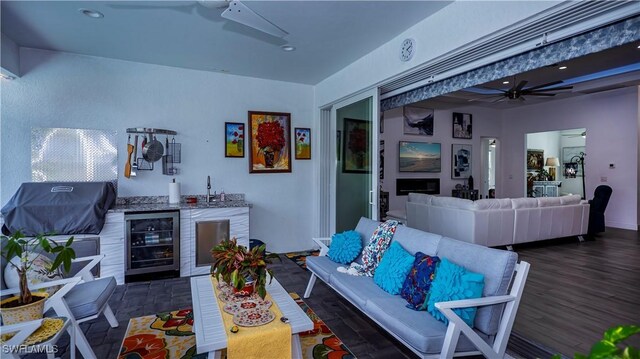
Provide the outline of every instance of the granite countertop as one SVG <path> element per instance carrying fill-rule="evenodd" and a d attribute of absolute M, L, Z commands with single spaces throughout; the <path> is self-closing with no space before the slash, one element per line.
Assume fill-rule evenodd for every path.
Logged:
<path fill-rule="evenodd" d="M 243 207 L 251 207 L 252 205 L 245 201 L 231 200 L 222 202 L 221 201 L 211 202 L 210 203 L 200 202 L 192 204 L 184 202 L 179 204 L 159 203 L 149 203 L 127 204 L 118 204 L 109 211 L 116 212 L 152 211 L 170 210 L 191 209 L 218 208 Z"/>

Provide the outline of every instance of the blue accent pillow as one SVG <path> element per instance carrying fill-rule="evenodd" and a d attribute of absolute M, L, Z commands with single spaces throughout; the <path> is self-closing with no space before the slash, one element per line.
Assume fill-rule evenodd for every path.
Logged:
<path fill-rule="evenodd" d="M 378 266 L 375 271 L 373 278 L 375 283 L 381 288 L 387 292 L 394 295 L 399 294 L 403 284 L 413 264 L 414 258 L 411 254 L 404 249 L 401 245 L 396 242 L 392 242 L 390 246 L 384 254 Z"/>
<path fill-rule="evenodd" d="M 362 247 L 361 237 L 359 233 L 353 230 L 352 230 L 341 233 L 337 233 L 332 236 L 332 240 L 327 255 L 332 261 L 343 264 L 350 264 L 360 254 Z"/>
<path fill-rule="evenodd" d="M 456 300 L 481 298 L 484 287 L 484 275 L 468 271 L 466 268 L 451 262 L 445 258 L 442 258 L 436 270 L 435 278 L 432 283 L 428 298 L 424 305 L 429 313 L 435 318 L 448 324 L 448 319 L 435 307 L 435 303 L 440 302 Z M 455 313 L 462 318 L 464 322 L 472 328 L 477 311 L 477 307 L 453 309 Z"/>
<path fill-rule="evenodd" d="M 414 310 L 426 310 L 426 308 L 422 308 L 427 296 L 434 278 L 437 265 L 440 261 L 440 257 L 434 256 L 432 257 L 421 252 L 417 252 L 411 269 L 405 280 L 400 293 L 402 298 L 406 299 L 408 303 L 406 306 Z"/>

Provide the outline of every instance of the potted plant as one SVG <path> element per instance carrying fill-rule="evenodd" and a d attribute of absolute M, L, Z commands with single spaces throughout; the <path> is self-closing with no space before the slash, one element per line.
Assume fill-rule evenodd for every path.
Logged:
<path fill-rule="evenodd" d="M 45 300 L 49 294 L 42 292 L 32 293 L 28 287 L 29 281 L 28 274 L 33 268 L 34 262 L 41 256 L 35 253 L 38 248 L 47 253 L 56 254 L 53 263 L 45 270 L 49 273 L 55 272 L 62 264 L 66 273 L 70 270 L 72 261 L 75 257 L 75 253 L 71 246 L 75 237 L 69 238 L 63 245 L 57 243 L 41 234 L 30 238 L 25 237 L 19 230 L 8 237 L 2 235 L 0 239 L 5 243 L 0 255 L 6 259 L 8 264 L 15 268 L 18 274 L 20 295 L 0 301 L 0 310 L 4 324 L 9 324 L 42 318 Z M 12 260 L 15 256 L 21 259 L 17 262 Z"/>
<path fill-rule="evenodd" d="M 267 268 L 267 264 L 270 264 L 272 258 L 279 258 L 277 254 L 266 254 L 266 247 L 264 244 L 249 250 L 244 246 L 237 244 L 237 240 L 235 237 L 231 239 L 223 241 L 212 249 L 212 255 L 214 259 L 214 263 L 211 268 L 211 272 L 219 281 L 221 276 L 223 281 L 231 285 L 238 295 L 246 295 L 250 294 L 255 290 L 262 299 L 266 296 L 266 284 L 267 272 L 272 278 L 273 272 Z"/>

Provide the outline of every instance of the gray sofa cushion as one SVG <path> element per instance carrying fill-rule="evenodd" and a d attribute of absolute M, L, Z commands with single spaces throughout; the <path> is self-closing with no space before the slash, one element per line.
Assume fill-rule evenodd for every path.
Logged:
<path fill-rule="evenodd" d="M 396 231 L 393 238 L 393 241 L 397 241 L 406 250 L 413 255 L 419 251 L 431 256 L 436 255 L 438 244 L 442 236 L 437 234 L 429 233 L 412 228 L 401 225 L 397 227 Z"/>
<path fill-rule="evenodd" d="M 372 298 L 385 297 L 391 296 L 376 285 L 371 277 L 359 276 L 354 276 L 343 273 L 336 272 L 331 275 L 330 283 L 336 290 L 360 309 L 363 310 L 367 300 Z"/>
<path fill-rule="evenodd" d="M 447 327 L 444 323 L 439 321 L 425 311 L 416 311 L 406 307 L 407 302 L 399 296 L 394 296 L 388 295 L 384 297 L 371 298 L 366 301 L 365 312 L 371 317 L 377 321 L 391 332 L 398 336 L 413 347 L 424 353 L 431 354 L 437 354 L 441 351 Z M 459 340 L 456 351 L 473 351 L 477 350 L 463 334 Z M 479 332 L 482 338 L 486 340 L 487 336 Z"/>
<path fill-rule="evenodd" d="M 98 314 L 99 310 L 104 306 L 115 290 L 117 284 L 113 276 L 81 283 L 73 287 L 74 288 L 65 295 L 65 299 L 73 315 L 77 319 L 81 319 Z"/>
<path fill-rule="evenodd" d="M 306 266 L 311 270 L 322 280 L 328 283 L 330 282 L 330 277 L 333 273 L 337 273 L 337 267 L 340 266 L 344 266 L 344 265 L 334 262 L 326 256 L 307 256 L 306 261 Z"/>
<path fill-rule="evenodd" d="M 507 294 L 509 286 L 517 260 L 517 254 L 513 252 L 503 250 L 499 250 L 464 242 L 445 237 L 439 240 L 437 255 L 441 258 L 446 258 L 452 262 L 462 266 L 473 272 L 479 273 L 485 275 L 485 286 L 483 292 L 483 297 L 502 295 Z M 492 306 L 479 307 L 474 323 L 476 328 L 488 335 L 492 335 L 496 334 L 500 318 L 505 305 L 494 305 Z"/>

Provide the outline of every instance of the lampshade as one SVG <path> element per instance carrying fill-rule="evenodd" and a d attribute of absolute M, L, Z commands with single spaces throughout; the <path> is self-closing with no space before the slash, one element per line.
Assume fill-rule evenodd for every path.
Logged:
<path fill-rule="evenodd" d="M 548 157 L 546 160 L 545 166 L 547 166 L 556 167 L 560 165 L 559 162 L 558 158 L 554 157 Z"/>

